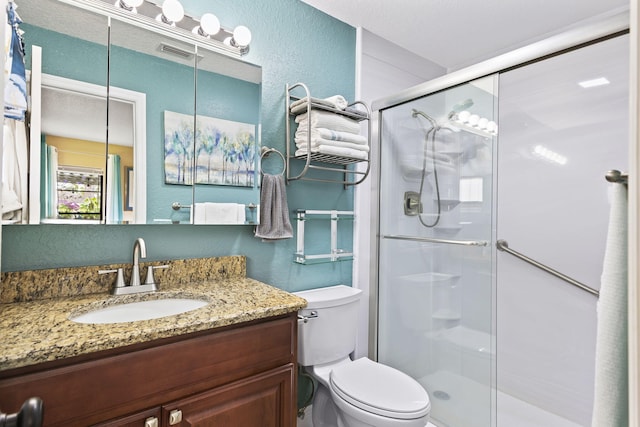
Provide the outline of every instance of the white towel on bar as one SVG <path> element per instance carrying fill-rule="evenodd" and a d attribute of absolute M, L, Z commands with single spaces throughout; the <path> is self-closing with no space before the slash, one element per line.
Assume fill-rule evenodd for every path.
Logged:
<path fill-rule="evenodd" d="M 205 204 L 203 203 L 197 203 L 193 204 L 193 223 L 196 224 L 206 224 L 206 215 Z"/>
<path fill-rule="evenodd" d="M 310 122 L 312 127 L 321 128 L 326 128 L 344 132 L 350 132 L 356 134 L 360 132 L 360 124 L 356 121 L 346 117 L 338 115 L 334 113 L 315 110 L 311 112 L 311 117 Z M 309 123 L 308 114 L 306 113 L 296 116 L 295 120 L 299 127 L 303 126 L 308 127 Z"/>
<path fill-rule="evenodd" d="M 289 217 L 289 212 L 286 194 L 286 189 L 283 175 L 279 175 L 264 174 L 262 178 L 262 184 L 260 200 L 260 224 L 256 227 L 255 237 L 262 238 L 263 241 L 269 241 L 292 238 L 293 232 Z"/>
<path fill-rule="evenodd" d="M 629 425 L 628 414 L 628 401 L 627 308 L 627 188 L 622 184 L 612 184 L 610 214 L 599 299 L 597 307 L 597 329 L 594 404 L 592 422 L 592 427 L 602 427 L 606 426 L 625 427 Z"/>
<path fill-rule="evenodd" d="M 328 140 L 339 141 L 365 145 L 368 143 L 368 139 L 364 136 L 356 133 L 336 131 L 332 129 L 312 127 L 311 134 L 311 138 L 322 138 Z M 300 126 L 296 129 L 295 138 L 306 138 L 308 134 L 308 127 Z"/>
<path fill-rule="evenodd" d="M 194 224 L 244 224 L 246 220 L 245 211 L 245 207 L 243 204 L 231 203 L 220 203 L 206 202 L 204 203 L 195 203 L 194 218 Z"/>

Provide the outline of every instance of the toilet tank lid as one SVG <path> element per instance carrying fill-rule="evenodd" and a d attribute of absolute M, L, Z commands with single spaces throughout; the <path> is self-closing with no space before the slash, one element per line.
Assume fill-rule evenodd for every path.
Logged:
<path fill-rule="evenodd" d="M 343 285 L 333 286 L 302 291 L 292 293 L 295 295 L 305 299 L 308 303 L 306 309 L 313 309 L 338 306 L 358 301 L 360 298 L 362 290 Z"/>

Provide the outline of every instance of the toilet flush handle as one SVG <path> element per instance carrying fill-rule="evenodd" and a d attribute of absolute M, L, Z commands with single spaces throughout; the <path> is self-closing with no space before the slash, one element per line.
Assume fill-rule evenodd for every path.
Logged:
<path fill-rule="evenodd" d="M 298 319 L 303 321 L 303 323 L 307 323 L 309 319 L 316 318 L 318 317 L 318 315 L 317 311 L 312 311 L 306 315 L 298 314 Z"/>

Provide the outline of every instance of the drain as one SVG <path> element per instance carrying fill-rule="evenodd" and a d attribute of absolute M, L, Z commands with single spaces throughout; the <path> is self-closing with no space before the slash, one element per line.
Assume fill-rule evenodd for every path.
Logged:
<path fill-rule="evenodd" d="M 450 399 L 450 395 L 446 392 L 441 390 L 437 390 L 433 392 L 433 397 L 434 397 L 440 400 L 445 400 L 445 401 Z"/>

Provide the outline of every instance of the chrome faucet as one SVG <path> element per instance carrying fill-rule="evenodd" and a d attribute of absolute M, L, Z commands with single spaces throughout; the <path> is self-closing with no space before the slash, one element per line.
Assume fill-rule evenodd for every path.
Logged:
<path fill-rule="evenodd" d="M 133 265 L 131 278 L 130 282 L 130 286 L 138 286 L 141 284 L 140 275 L 139 261 L 140 257 L 146 258 L 146 248 L 145 241 L 141 238 L 137 238 L 134 243 L 133 250 Z"/>
<path fill-rule="evenodd" d="M 111 295 L 119 295 L 157 291 L 158 287 L 153 274 L 153 269 L 165 269 L 170 267 L 167 265 L 148 265 L 145 283 L 141 285 L 140 266 L 140 258 L 146 258 L 146 247 L 144 239 L 137 237 L 133 247 L 133 256 L 131 280 L 129 285 L 125 285 L 124 278 L 123 268 L 119 268 L 110 270 L 99 270 L 98 274 L 117 273 L 117 277 L 116 282 L 111 290 Z"/>

